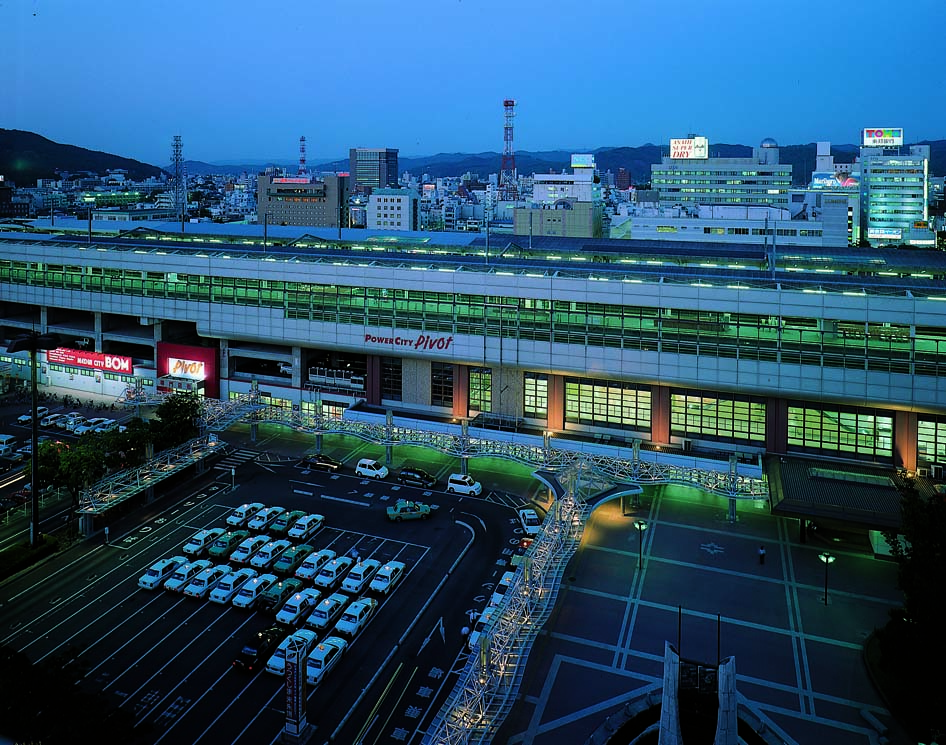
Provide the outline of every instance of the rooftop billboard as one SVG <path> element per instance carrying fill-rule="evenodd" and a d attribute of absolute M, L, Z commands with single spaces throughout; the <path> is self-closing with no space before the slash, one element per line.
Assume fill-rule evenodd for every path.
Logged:
<path fill-rule="evenodd" d="M 863 130 L 863 146 L 868 147 L 891 146 L 903 146 L 903 132 L 902 128 L 869 128 Z"/>
<path fill-rule="evenodd" d="M 708 159 L 708 140 L 704 137 L 694 137 L 692 138 L 670 139 L 670 157 L 673 159 Z"/>

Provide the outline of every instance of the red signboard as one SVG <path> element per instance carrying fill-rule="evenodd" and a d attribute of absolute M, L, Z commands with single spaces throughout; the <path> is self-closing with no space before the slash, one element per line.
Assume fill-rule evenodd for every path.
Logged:
<path fill-rule="evenodd" d="M 219 398 L 219 382 L 217 364 L 217 349 L 213 347 L 201 347 L 157 342 L 157 377 L 172 376 L 204 381 L 204 395 L 210 398 Z"/>
<path fill-rule="evenodd" d="M 129 375 L 133 374 L 133 365 L 132 358 L 123 356 L 63 348 L 59 348 L 46 351 L 47 363 L 59 364 L 111 372 Z"/>

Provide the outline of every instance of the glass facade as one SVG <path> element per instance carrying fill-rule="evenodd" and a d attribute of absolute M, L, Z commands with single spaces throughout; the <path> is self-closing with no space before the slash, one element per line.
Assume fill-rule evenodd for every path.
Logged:
<path fill-rule="evenodd" d="M 539 373 L 525 372 L 523 381 L 524 397 L 523 413 L 525 417 L 547 419 L 548 415 L 548 375 Z"/>
<path fill-rule="evenodd" d="M 671 393 L 671 433 L 688 438 L 705 439 L 737 443 L 744 443 L 762 446 L 765 441 L 766 406 L 763 398 L 738 396 L 719 393 L 708 393 L 704 391 L 673 389 Z"/>
<path fill-rule="evenodd" d="M 791 450 L 847 458 L 856 458 L 872 460 L 891 460 L 893 453 L 893 416 L 888 412 L 850 407 L 823 409 L 798 404 L 788 406 L 788 445 Z"/>
<path fill-rule="evenodd" d="M 491 411 L 491 394 L 492 390 L 491 381 L 491 368 L 471 367 L 469 373 L 470 377 L 469 396 L 469 406 L 471 410 L 483 413 L 487 413 Z"/>
<path fill-rule="evenodd" d="M 452 409 L 454 400 L 454 367 L 452 364 L 433 361 L 431 364 L 431 405 L 440 407 L 444 407 Z"/>
<path fill-rule="evenodd" d="M 934 463 L 946 463 L 946 416 L 938 417 L 932 417 L 924 416 L 918 420 L 918 459 Z"/>
<path fill-rule="evenodd" d="M 624 382 L 576 378 L 565 378 L 565 421 L 568 423 L 624 429 L 640 432 L 649 432 L 651 425 L 651 391 L 649 387 Z"/>
<path fill-rule="evenodd" d="M 382 357 L 380 361 L 381 373 L 381 395 L 382 399 L 394 401 L 402 401 L 402 362 L 400 358 Z"/>
<path fill-rule="evenodd" d="M 512 339 L 792 363 L 946 377 L 946 328 L 885 324 L 852 324 L 844 321 L 798 317 L 717 312 L 452 293 L 343 286 L 120 269 L 51 265 L 5 260 L 0 262 L 0 282 L 117 295 L 185 300 L 275 309 L 291 319 L 459 334 L 499 336 Z"/>

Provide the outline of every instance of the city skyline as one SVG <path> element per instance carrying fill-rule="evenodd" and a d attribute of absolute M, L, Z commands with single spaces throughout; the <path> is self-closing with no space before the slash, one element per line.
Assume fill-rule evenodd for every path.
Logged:
<path fill-rule="evenodd" d="M 408 8 L 377 1 L 362 2 L 356 19 L 344 3 L 283 3 L 279 15 L 261 15 L 251 2 L 208 2 L 186 12 L 178 1 L 158 7 L 131 7 L 111 0 L 87 6 L 35 1 L 0 5 L 0 41 L 10 52 L 0 60 L 0 76 L 13 84 L 0 105 L 0 127 L 32 131 L 55 141 L 118 154 L 163 167 L 169 161 L 172 136 L 182 134 L 186 158 L 211 162 L 291 159 L 301 134 L 307 137 L 310 163 L 344 157 L 350 147 L 395 147 L 404 157 L 502 150 L 503 98 L 517 99 L 515 150 L 538 151 L 660 144 L 695 131 L 715 142 L 754 145 L 767 136 L 786 144 L 819 141 L 857 144 L 861 127 L 904 127 L 907 142 L 941 138 L 946 102 L 930 93 L 928 79 L 936 69 L 935 46 L 917 37 L 917 29 L 937 27 L 946 20 L 946 7 L 933 0 L 912 2 L 910 15 L 890 24 L 880 2 L 800 3 L 788 15 L 741 0 L 714 5 L 711 14 L 699 0 L 681 0 L 671 9 L 586 2 L 578 19 L 565 2 L 522 3 L 506 8 L 497 0 L 414 3 Z M 876 45 L 862 52 L 857 47 L 871 39 Z"/>

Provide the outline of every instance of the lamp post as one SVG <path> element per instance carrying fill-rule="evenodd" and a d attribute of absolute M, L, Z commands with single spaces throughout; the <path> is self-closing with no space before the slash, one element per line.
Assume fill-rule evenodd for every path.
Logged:
<path fill-rule="evenodd" d="M 34 330 L 20 336 L 13 340 L 7 348 L 7 352 L 14 353 L 29 350 L 31 369 L 31 449 L 30 467 L 31 473 L 31 496 L 30 543 L 31 548 L 36 548 L 39 543 L 39 494 L 40 490 L 37 446 L 38 434 L 37 408 L 38 404 L 37 377 L 37 350 L 56 349 L 59 345 L 58 340 L 55 336 L 47 334 L 40 334 Z"/>
<path fill-rule="evenodd" d="M 643 533 L 649 526 L 646 521 L 640 520 L 635 521 L 635 526 L 639 533 L 639 569 L 642 569 L 643 564 L 642 561 L 642 555 Z"/>
<path fill-rule="evenodd" d="M 828 566 L 836 560 L 836 556 L 827 551 L 819 554 L 819 558 L 824 564 L 825 571 L 824 574 L 824 605 L 828 606 Z"/>

